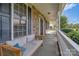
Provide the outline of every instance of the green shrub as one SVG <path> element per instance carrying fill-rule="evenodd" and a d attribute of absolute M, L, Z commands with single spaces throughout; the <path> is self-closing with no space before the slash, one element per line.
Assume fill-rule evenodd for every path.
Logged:
<path fill-rule="evenodd" d="M 66 33 L 68 33 L 74 30 L 71 29 L 62 29 L 60 30 Z"/>
<path fill-rule="evenodd" d="M 78 44 L 79 44 L 79 31 L 72 31 L 68 33 L 67 34 L 68 38 L 69 37 Z"/>

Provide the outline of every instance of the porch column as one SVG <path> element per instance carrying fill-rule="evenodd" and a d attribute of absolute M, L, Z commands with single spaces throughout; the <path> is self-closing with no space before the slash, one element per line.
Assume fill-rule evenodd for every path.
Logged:
<path fill-rule="evenodd" d="M 60 10 L 58 13 L 58 30 L 60 30 Z"/>
<path fill-rule="evenodd" d="M 59 21 L 58 20 L 59 24 L 59 31 L 60 29 L 60 11 L 58 14 L 58 19 Z"/>

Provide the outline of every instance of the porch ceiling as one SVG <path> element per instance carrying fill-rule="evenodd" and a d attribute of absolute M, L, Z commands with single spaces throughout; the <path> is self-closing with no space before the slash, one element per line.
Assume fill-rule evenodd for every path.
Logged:
<path fill-rule="evenodd" d="M 34 3 L 31 5 L 34 5 L 36 9 L 42 13 L 46 18 L 48 21 L 54 21 L 52 22 L 56 21 L 57 16 L 59 8 L 59 4 L 57 3 Z"/>

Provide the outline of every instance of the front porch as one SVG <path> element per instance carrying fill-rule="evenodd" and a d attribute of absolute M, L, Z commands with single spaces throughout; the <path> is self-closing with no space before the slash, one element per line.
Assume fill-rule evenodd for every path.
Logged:
<path fill-rule="evenodd" d="M 11 55 L 12 53 L 12 57 L 14 54 L 14 56 L 18 55 L 19 56 L 33 56 L 31 55 L 36 56 L 57 56 L 61 55 L 64 56 L 79 55 L 79 45 L 78 45 L 65 35 L 60 29 L 60 16 L 64 7 L 65 7 L 65 4 L 51 4 L 53 3 L 49 4 L 50 3 L 45 4 L 41 3 L 43 4 L 18 4 L 14 3 L 16 4 L 1 4 L 2 8 L 1 6 L 2 9 L 0 10 L 1 17 L 0 26 L 1 26 L 0 31 L 0 55 Z M 41 39 L 43 40 L 36 39 L 36 36 L 40 36 L 39 37 L 43 36 L 45 37 Z M 6 15 L 6 11 L 5 13 L 6 8 L 9 16 L 4 16 Z M 26 51 L 23 52 L 21 49 L 25 49 L 26 47 Z M 9 45 L 11 46 L 8 46 L 4 44 L 4 45 L 1 44 L 6 43 Z M 17 44 L 20 45 L 18 49 L 18 47 Z M 5 9 L 4 7 L 7 5 L 7 6 Z M 9 7 L 13 9 L 8 10 L 10 8 Z M 7 19 L 9 21 L 6 21 L 6 17 Z M 46 33 L 46 30 L 49 32 Z M 47 29 L 51 30 L 49 31 Z M 3 9 L 4 9 L 4 11 L 2 10 Z M 2 26 L 3 25 L 5 26 Z M 6 26 L 7 25 L 9 26 Z"/>
<path fill-rule="evenodd" d="M 71 40 L 73 39 L 71 39 L 64 34 L 66 33 L 63 33 L 63 32 L 59 30 L 60 31 L 55 31 L 54 33 L 54 30 L 51 34 L 47 34 L 45 37 L 44 41 L 43 42 L 43 46 L 38 49 L 34 54 L 34 56 L 79 56 L 79 45 L 77 44 L 73 41 Z"/>
<path fill-rule="evenodd" d="M 46 35 L 44 39 L 43 38 L 44 42 L 43 40 L 43 46 L 40 47 L 34 54 L 34 56 L 59 56 L 60 54 L 57 42 L 58 41 L 57 38 L 56 31 L 53 32 L 49 34 L 50 33 L 46 34 Z"/>

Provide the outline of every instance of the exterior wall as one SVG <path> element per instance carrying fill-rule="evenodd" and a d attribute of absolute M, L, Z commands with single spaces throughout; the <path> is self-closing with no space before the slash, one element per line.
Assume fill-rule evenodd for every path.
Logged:
<path fill-rule="evenodd" d="M 12 38 L 9 40 L 20 39 L 21 38 L 21 39 L 26 39 L 26 37 L 28 35 L 28 27 L 30 27 L 28 26 L 28 20 L 30 20 L 28 19 L 28 5 L 31 8 L 31 34 L 36 34 L 36 35 L 40 35 L 40 28 L 42 27 L 40 25 L 41 24 L 40 19 L 42 19 L 43 22 L 43 35 L 45 35 L 45 32 L 48 27 L 48 22 L 47 23 L 45 17 L 33 5 L 30 4 L 25 4 L 26 5 L 26 10 L 24 14 L 26 15 L 26 19 L 25 20 L 22 20 L 22 23 L 23 21 L 25 22 L 25 20 L 26 20 L 26 24 L 25 27 L 26 27 L 26 29 L 25 32 L 24 32 L 25 34 L 22 33 L 22 36 L 19 36 L 16 38 L 14 36 L 17 36 L 14 34 L 16 29 L 14 28 L 15 27 L 14 25 L 15 25 L 16 21 L 14 21 L 15 19 L 14 17 L 16 17 L 17 16 L 18 17 L 19 15 L 18 16 L 17 15 L 15 15 L 15 6 L 14 6 L 14 3 L 13 4 L 11 4 L 11 10 L 10 10 L 11 16 L 10 16 L 11 19 L 10 19 L 11 22 L 10 23 L 12 24 L 8 24 L 12 26 L 10 28 L 11 30 L 10 30 L 11 32 L 9 36 Z M 18 8 L 17 12 L 19 12 L 19 8 Z M 20 19 L 18 18 L 18 20 L 17 20 L 18 21 L 18 20 L 21 20 L 21 18 Z M 20 8 L 24 9 L 25 7 L 23 8 L 23 7 Z M 18 27 L 22 29 L 23 27 L 22 28 L 21 27 Z M 2 35 L 0 35 L 1 37 Z M 6 41 L 5 39 L 4 41 Z M 24 37 L 22 38 L 22 37 Z M 19 6 L 20 7 L 20 6 Z M 25 13 L 26 13 L 26 14 Z M 18 23 L 18 22 L 17 23 Z M 1 24 L 1 23 L 0 23 Z M 19 26 L 19 25 L 18 25 Z M 1 27 L 1 26 L 0 26 Z M 8 28 L 8 27 L 7 27 Z M 1 31 L 1 30 L 0 30 Z M 19 33 L 19 32 L 18 32 Z"/>
<path fill-rule="evenodd" d="M 32 9 L 32 34 L 40 35 L 40 19 L 44 20 L 43 21 L 43 35 L 45 35 L 46 27 L 46 21 L 45 23 L 46 20 L 44 16 L 33 6 Z"/>
<path fill-rule="evenodd" d="M 32 33 L 38 35 L 39 35 L 39 15 L 38 11 L 34 8 L 32 8 Z"/>

